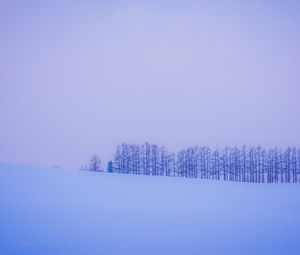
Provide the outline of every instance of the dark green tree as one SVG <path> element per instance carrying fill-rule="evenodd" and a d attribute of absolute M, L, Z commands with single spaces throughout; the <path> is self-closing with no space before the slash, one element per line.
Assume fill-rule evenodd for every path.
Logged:
<path fill-rule="evenodd" d="M 107 167 L 107 171 L 108 173 L 112 173 L 113 171 L 113 162 L 111 161 L 109 161 Z"/>

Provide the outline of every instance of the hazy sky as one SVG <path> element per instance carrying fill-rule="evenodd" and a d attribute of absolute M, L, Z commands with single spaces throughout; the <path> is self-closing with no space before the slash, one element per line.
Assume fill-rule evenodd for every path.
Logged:
<path fill-rule="evenodd" d="M 0 161 L 77 168 L 86 162 L 95 151 L 106 161 L 111 157 L 118 143 L 125 142 L 143 143 L 147 141 L 164 145 L 175 151 L 190 145 L 205 145 L 216 146 L 249 144 L 253 145 L 274 146 L 300 145 L 300 1 L 190 1 L 102 1 L 33 1 L 18 1 L 2 0 L 0 7 Z"/>

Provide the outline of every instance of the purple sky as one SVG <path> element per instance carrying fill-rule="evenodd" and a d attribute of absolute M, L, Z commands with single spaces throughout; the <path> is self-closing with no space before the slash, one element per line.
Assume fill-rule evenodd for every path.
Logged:
<path fill-rule="evenodd" d="M 205 145 L 216 146 L 249 144 L 253 145 L 274 146 L 300 145 L 300 6 L 299 1 L 245 1 L 217 1 L 213 5 L 206 1 L 109 1 L 105 5 L 93 1 L 7 1 L 0 2 L 0 161 L 77 168 L 86 162 L 95 151 L 106 161 L 111 157 L 117 144 L 123 142 L 142 143 L 146 141 L 163 145 L 175 151 L 190 145 Z"/>

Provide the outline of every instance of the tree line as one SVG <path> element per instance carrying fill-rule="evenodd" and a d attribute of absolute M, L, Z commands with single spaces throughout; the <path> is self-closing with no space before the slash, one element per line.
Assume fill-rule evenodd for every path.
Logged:
<path fill-rule="evenodd" d="M 126 174 L 154 175 L 208 179 L 232 181 L 245 182 L 268 183 L 288 183 L 300 181 L 300 150 L 293 147 L 289 147 L 284 149 L 278 148 L 265 149 L 260 146 L 227 147 L 211 149 L 209 146 L 197 146 L 188 148 L 175 153 L 168 151 L 165 147 L 147 143 L 141 145 L 123 143 L 117 147 L 113 160 L 108 163 L 107 171 Z M 94 163 L 100 159 L 93 157 L 90 163 L 90 170 L 102 168 Z"/>

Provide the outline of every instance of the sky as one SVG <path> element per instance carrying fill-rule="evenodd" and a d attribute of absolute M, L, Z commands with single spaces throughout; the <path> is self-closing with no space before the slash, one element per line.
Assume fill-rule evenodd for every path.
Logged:
<path fill-rule="evenodd" d="M 56 166 L 78 170 L 96 152 L 106 162 L 111 158 L 117 145 L 122 142 L 135 143 L 149 142 L 163 145 L 175 152 L 188 146 L 198 145 L 219 146 L 261 145 L 265 147 L 300 146 L 300 1 L 271 1 L 158 1 L 13 1 L 0 1 L 0 161 L 35 165 Z"/>

